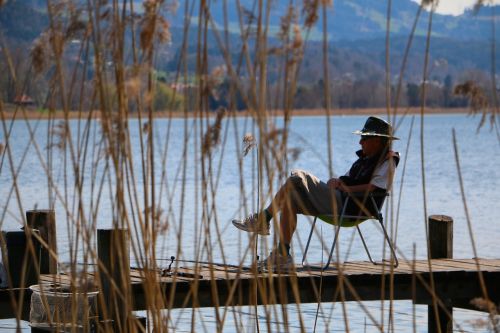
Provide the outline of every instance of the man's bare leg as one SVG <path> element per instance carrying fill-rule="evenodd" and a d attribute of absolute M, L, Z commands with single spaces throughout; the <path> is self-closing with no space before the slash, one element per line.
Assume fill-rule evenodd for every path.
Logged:
<path fill-rule="evenodd" d="M 264 211 L 268 218 L 275 216 L 280 213 L 279 221 L 278 244 L 278 249 L 284 254 L 288 255 L 289 253 L 291 241 L 297 225 L 297 213 L 293 206 L 290 196 L 291 194 L 291 189 L 286 187 L 291 185 L 287 182 L 276 194 L 272 201 Z"/>
<path fill-rule="evenodd" d="M 278 248 L 282 253 L 287 255 L 289 254 L 290 246 L 294 232 L 295 232 L 297 224 L 297 214 L 291 207 L 287 207 L 281 211 L 280 221 L 279 222 L 280 226 L 279 241 Z"/>

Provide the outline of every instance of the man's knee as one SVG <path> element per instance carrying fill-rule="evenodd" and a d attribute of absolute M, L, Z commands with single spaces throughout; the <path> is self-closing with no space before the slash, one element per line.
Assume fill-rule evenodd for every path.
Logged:
<path fill-rule="evenodd" d="M 284 203 L 288 210 L 296 214 L 304 212 L 304 206 L 305 202 L 303 184 L 302 178 L 296 175 L 292 175 L 286 179 L 285 186 L 285 194 L 286 192 Z"/>

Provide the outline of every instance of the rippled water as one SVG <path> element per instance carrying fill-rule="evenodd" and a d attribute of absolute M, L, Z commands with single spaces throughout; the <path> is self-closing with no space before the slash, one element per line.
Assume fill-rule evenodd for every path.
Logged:
<path fill-rule="evenodd" d="M 425 190 L 427 214 L 444 214 L 454 217 L 454 257 L 471 258 L 474 254 L 471 239 L 475 241 L 477 256 L 487 258 L 500 257 L 500 229 L 497 222 L 500 211 L 498 188 L 500 188 L 500 142 L 487 125 L 477 133 L 476 129 L 479 119 L 463 115 L 425 115 L 423 129 Z M 168 231 L 161 235 L 157 251 L 159 259 L 175 254 L 178 242 L 176 231 L 182 226 L 182 258 L 193 259 L 200 243 L 197 233 L 202 228 L 201 191 L 199 148 L 200 134 L 196 120 L 171 120 L 161 119 L 155 121 L 157 194 L 162 187 L 162 194 L 156 198 L 170 222 Z M 230 227 L 230 220 L 254 210 L 257 204 L 255 149 L 243 161 L 243 180 L 246 196 L 241 195 L 238 161 L 241 157 L 241 141 L 244 134 L 253 130 L 251 122 L 247 118 L 225 119 L 222 129 L 223 144 L 214 151 L 212 179 L 217 181 L 216 196 L 212 199 L 216 210 L 216 218 L 210 219 L 213 260 L 222 260 L 222 251 L 227 261 L 237 263 L 248 245 L 248 236 Z M 9 141 L 15 169 L 19 168 L 17 180 L 20 200 L 12 190 L 13 179 L 9 161 L 5 156 L 0 171 L 0 206 L 4 215 L 2 229 L 18 228 L 24 210 L 49 207 L 46 173 L 40 160 L 46 160 L 48 121 L 15 121 Z M 414 243 L 417 258 L 426 258 L 424 199 L 422 166 L 420 117 L 415 117 L 411 140 L 407 148 L 412 117 L 403 118 L 396 134 L 402 139 L 395 142 L 394 149 L 400 152 L 402 156 L 386 217 L 397 229 L 397 246 L 404 256 L 412 259 Z M 287 173 L 294 168 L 307 169 L 324 180 L 328 179 L 327 122 L 324 117 L 297 117 L 292 120 L 289 141 L 289 148 L 298 148 L 301 152 L 297 160 L 290 163 Z M 359 137 L 350 133 L 362 127 L 365 117 L 351 116 L 331 118 L 333 175 L 344 174 L 355 158 Z M 70 204 L 69 209 L 74 212 L 74 191 L 72 177 L 64 178 L 64 155 L 56 149 L 54 153 L 53 177 L 60 191 L 59 196 Z M 55 204 L 58 226 L 58 246 L 63 261 L 68 259 L 68 232 L 71 228 L 71 219 L 67 217 L 59 198 Z M 142 124 L 132 119 L 130 124 L 138 197 L 142 198 L 144 192 L 141 173 L 139 135 Z M 343 316 L 340 305 L 324 304 L 326 319 L 317 322 L 322 331 L 344 331 Z M 359 240 L 355 237 L 351 244 L 351 231 L 343 231 L 340 244 L 342 255 L 352 260 L 365 260 L 366 256 Z M 97 223 L 99 227 L 109 227 L 113 219 L 112 204 L 114 196 L 107 184 L 100 199 Z M 376 330 L 357 304 L 349 303 L 349 323 L 351 330 L 362 332 Z M 411 302 L 396 302 L 395 325 L 409 331 L 412 327 Z M 382 252 L 380 233 L 373 223 L 364 223 L 363 229 L 375 257 L 380 257 Z M 456 131 L 460 167 L 473 234 L 469 233 L 453 147 L 452 130 Z M 292 248 L 298 263 L 309 226 L 307 217 L 300 217 L 297 233 Z M 91 187 L 91 179 L 100 179 L 91 173 L 90 157 L 85 166 L 84 199 L 87 213 L 92 198 L 96 200 L 98 191 Z M 96 139 L 100 138 L 98 122 L 92 122 L 89 148 L 89 155 L 98 156 Z M 180 322 L 179 331 L 190 330 L 191 311 L 175 310 Z M 301 305 L 301 311 L 309 331 L 316 312 L 315 305 Z M 198 313 L 209 332 L 214 326 L 213 310 L 203 310 Z M 467 327 L 469 319 L 474 320 L 479 314 L 458 309 L 455 318 Z M 418 331 L 426 331 L 426 308 L 419 306 L 416 313 Z M 387 321 L 387 310 L 381 316 L 380 302 L 367 302 L 375 318 Z M 254 331 L 253 309 L 240 308 L 236 311 L 249 313 L 249 319 L 244 326 L 246 331 Z M 267 193 L 270 187 L 274 189 L 284 180 L 274 176 L 272 182 L 262 182 L 262 193 Z M 313 259 L 321 259 L 318 241 L 312 247 Z M 183 150 L 187 146 L 186 173 L 182 176 Z M 227 331 L 236 330 L 237 323 L 231 324 L 232 315 L 228 315 Z M 34 131 L 34 140 L 39 148 L 38 153 L 30 139 L 28 126 Z M 75 136 L 82 124 L 74 121 L 70 125 Z M 181 218 L 181 190 L 184 183 L 185 199 Z M 161 182 L 161 166 L 165 166 L 166 182 Z M 189 143 L 184 145 L 185 129 L 189 130 Z M 328 237 L 331 229 L 322 227 L 323 236 Z M 220 231 L 222 241 L 217 241 L 216 223 Z M 162 159 L 163 148 L 167 148 L 165 164 Z M 289 314 L 297 313 L 292 306 L 287 306 Z M 101 158 L 98 170 L 102 171 L 105 162 Z M 266 255 L 266 247 L 262 246 L 259 254 Z M 272 246 L 272 237 L 262 243 Z M 243 203 L 247 203 L 248 211 L 243 210 Z M 4 133 L 2 128 L 0 138 L 4 142 Z M 399 215 L 395 214 L 399 204 Z"/>

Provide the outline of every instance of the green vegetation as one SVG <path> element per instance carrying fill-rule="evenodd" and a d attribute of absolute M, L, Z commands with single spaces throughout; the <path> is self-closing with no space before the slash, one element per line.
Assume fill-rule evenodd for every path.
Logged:
<path fill-rule="evenodd" d="M 180 92 L 176 92 L 165 83 L 161 82 L 156 82 L 156 88 L 154 94 L 153 104 L 154 110 L 158 111 L 175 110 L 177 111 L 182 110 L 183 106 L 184 100 Z"/>

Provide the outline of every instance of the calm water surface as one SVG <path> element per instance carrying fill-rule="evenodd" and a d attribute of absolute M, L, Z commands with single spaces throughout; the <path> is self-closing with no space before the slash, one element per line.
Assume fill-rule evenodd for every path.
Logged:
<path fill-rule="evenodd" d="M 401 256 L 426 258 L 425 233 L 425 215 L 443 214 L 454 218 L 454 257 L 471 258 L 475 255 L 486 258 L 500 258 L 500 230 L 497 220 L 500 210 L 498 189 L 500 185 L 500 143 L 488 126 L 476 132 L 479 119 L 463 115 L 433 115 L 424 117 L 423 138 L 423 158 L 421 152 L 421 133 L 420 118 L 416 117 L 410 139 L 411 117 L 403 118 L 396 134 L 402 139 L 395 142 L 394 147 L 402 156 L 385 216 L 392 226 Z M 200 249 L 199 233 L 202 229 L 201 188 L 199 148 L 200 132 L 197 121 L 176 119 L 155 121 L 156 171 L 157 201 L 164 210 L 164 218 L 169 221 L 157 247 L 158 258 L 167 258 L 172 255 L 193 260 L 199 252 L 203 260 L 208 259 L 208 251 Z M 76 206 L 73 176 L 66 174 L 64 158 L 68 156 L 57 149 L 53 150 L 52 176 L 59 192 L 48 192 L 46 172 L 43 166 L 47 158 L 48 121 L 18 121 L 13 124 L 10 141 L 14 167 L 18 170 L 17 180 L 19 197 L 12 191 L 13 177 L 9 161 L 5 155 L 0 171 L 0 206 L 3 216 L 1 229 L 17 229 L 25 210 L 50 207 L 49 196 L 58 198 L 53 205 L 57 213 L 59 251 L 63 261 L 69 260 L 68 235 L 72 234 L 74 227 L 71 216 Z M 210 199 L 216 209 L 210 220 L 210 240 L 213 260 L 250 263 L 250 257 L 242 258 L 249 241 L 248 235 L 231 228 L 230 220 L 253 211 L 257 205 L 256 149 L 243 159 L 243 177 L 238 167 L 243 135 L 254 130 L 249 119 L 239 118 L 223 122 L 222 139 L 223 143 L 214 151 L 212 178 L 216 195 Z M 290 162 L 285 174 L 295 168 L 307 169 L 326 181 L 331 174 L 343 175 L 355 159 L 354 153 L 359 147 L 359 137 L 351 133 L 362 127 L 366 117 L 349 116 L 331 118 L 333 171 L 328 169 L 327 121 L 321 117 L 297 117 L 292 120 L 288 147 L 300 149 L 299 158 Z M 79 164 L 85 169 L 83 200 L 88 218 L 91 205 L 98 208 L 96 223 L 101 228 L 110 227 L 113 220 L 113 177 L 106 181 L 101 195 L 92 180 L 100 179 L 105 161 L 98 150 L 99 122 L 92 122 L 90 130 L 87 162 Z M 320 331 L 345 331 L 340 304 L 324 304 L 317 326 Z M 225 331 L 233 331 L 241 325 L 248 332 L 255 331 L 254 308 L 228 309 Z M 142 125 L 131 119 L 130 124 L 138 198 L 142 199 L 144 192 L 141 173 L 140 132 Z M 359 239 L 347 230 L 341 232 L 341 256 L 350 260 L 367 260 Z M 377 329 L 358 304 L 348 303 L 349 330 L 363 332 Z M 395 325 L 402 331 L 412 331 L 412 302 L 396 302 Z M 380 231 L 371 222 L 363 224 L 363 229 L 375 257 L 380 258 L 382 254 Z M 309 227 L 308 218 L 300 216 L 297 233 L 292 248 L 298 263 Z M 456 132 L 461 175 L 473 234 L 469 233 L 464 204 L 460 191 L 459 176 L 453 147 L 452 130 Z M 472 325 L 483 315 L 463 310 L 456 310 L 455 318 L 464 330 L 477 331 Z M 190 330 L 191 310 L 174 310 L 178 332 Z M 210 331 L 216 328 L 214 310 L 195 311 L 203 324 L 198 328 Z M 381 302 L 365 302 L 373 318 L 387 326 L 388 311 L 381 311 Z M 316 312 L 316 305 L 301 305 L 301 311 L 307 330 L 311 331 Z M 276 175 L 271 182 L 262 182 L 263 201 L 269 202 L 268 192 L 275 189 L 284 180 Z M 426 331 L 426 307 L 416 306 L 417 331 Z M 233 319 L 232 311 L 249 314 L 244 325 Z M 263 257 L 272 245 L 272 236 L 261 243 L 260 253 Z M 319 241 L 311 248 L 312 259 L 321 260 Z M 75 137 L 84 125 L 75 121 L 70 124 L 72 133 Z M 176 253 L 179 242 L 177 232 L 182 229 L 181 254 Z M 272 331 L 283 330 L 278 315 Z M 320 229 L 327 240 L 332 230 L 325 226 Z M 131 219 L 145 208 L 142 204 L 130 214 Z M 291 318 L 298 313 L 296 307 L 287 306 Z M 31 142 L 28 128 L 34 131 L 36 146 Z M 240 190 L 240 178 L 245 188 L 244 196 Z M 66 214 L 62 201 L 66 202 L 70 214 Z M 266 308 L 259 308 L 259 315 L 264 316 Z M 3 143 L 5 135 L 2 128 L 0 137 Z M 187 129 L 189 142 L 184 144 Z M 185 160 L 185 177 L 181 171 Z M 425 206 L 424 201 L 423 178 L 425 182 Z M 291 331 L 301 329 L 298 323 Z M 167 179 L 162 181 L 162 169 Z M 475 243 L 476 255 L 472 245 L 472 238 Z M 97 168 L 92 167 L 91 161 L 97 164 Z M 269 328 L 260 326 L 264 332 Z M 390 304 L 382 306 L 387 310 Z M 282 126 L 278 120 L 276 127 Z"/>

